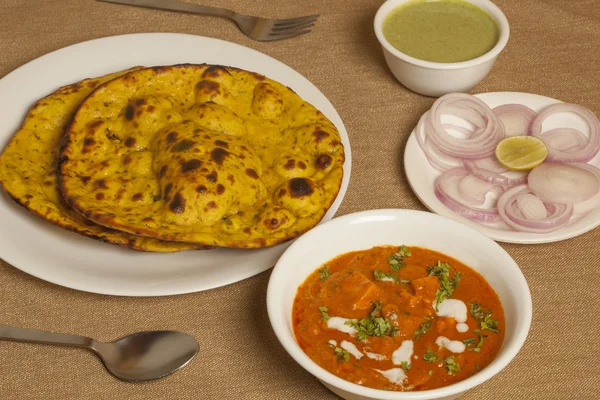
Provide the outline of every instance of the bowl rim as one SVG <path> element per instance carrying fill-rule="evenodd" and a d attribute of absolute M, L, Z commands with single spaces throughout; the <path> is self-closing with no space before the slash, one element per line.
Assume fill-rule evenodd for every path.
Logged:
<path fill-rule="evenodd" d="M 298 238 L 282 255 L 273 269 L 268 285 L 266 299 L 268 316 L 275 335 L 288 354 L 302 367 L 318 379 L 332 386 L 353 394 L 370 398 L 384 400 L 414 400 L 437 399 L 462 393 L 479 385 L 501 372 L 516 356 L 526 341 L 532 323 L 532 301 L 530 289 L 522 272 L 510 255 L 497 243 L 475 229 L 447 217 L 429 212 L 405 209 L 375 209 L 348 214 L 331 220 L 316 227 Z M 503 343 L 503 347 L 491 363 L 484 369 L 468 378 L 445 387 L 423 391 L 403 392 L 388 391 L 366 387 L 345 380 L 329 372 L 310 359 L 297 343 L 293 331 L 290 336 L 286 321 L 280 317 L 283 306 L 280 295 L 285 292 L 278 290 L 278 283 L 286 282 L 285 265 L 294 256 L 296 252 L 312 240 L 320 238 L 321 232 L 360 218 L 381 216 L 402 218 L 405 214 L 416 214 L 440 220 L 464 231 L 478 236 L 497 249 L 499 255 L 504 258 L 506 269 L 512 269 L 515 280 L 511 285 L 519 298 L 519 308 L 515 319 L 520 326 L 510 344 Z M 313 272 L 312 269 L 306 276 Z"/>
<path fill-rule="evenodd" d="M 500 31 L 500 36 L 495 46 L 485 54 L 470 60 L 452 63 L 443 63 L 427 61 L 412 57 L 396 49 L 385 37 L 382 30 L 383 22 L 385 18 L 393 9 L 402 4 L 412 1 L 413 0 L 388 0 L 379 7 L 374 19 L 374 29 L 377 39 L 384 48 L 386 50 L 397 58 L 414 65 L 425 68 L 439 70 L 447 70 L 464 69 L 480 65 L 496 58 L 506 45 L 510 35 L 510 29 L 508 21 L 505 15 L 499 7 L 489 0 L 463 0 L 480 8 L 491 16 L 498 24 Z"/>

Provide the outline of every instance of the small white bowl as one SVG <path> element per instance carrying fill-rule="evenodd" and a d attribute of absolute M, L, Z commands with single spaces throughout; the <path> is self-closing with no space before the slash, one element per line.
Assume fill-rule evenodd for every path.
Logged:
<path fill-rule="evenodd" d="M 487 12 L 496 22 L 500 30 L 500 39 L 491 50 L 483 55 L 474 59 L 462 62 L 452 63 L 438 63 L 421 60 L 404 54 L 390 44 L 383 34 L 382 27 L 385 18 L 393 9 L 412 0 L 388 0 L 379 8 L 374 20 L 374 29 L 377 37 L 382 46 L 386 61 L 393 74 L 404 86 L 413 91 L 427 96 L 438 97 L 448 93 L 457 92 L 467 92 L 487 76 L 500 52 L 505 48 L 509 38 L 509 24 L 503 12 L 489 0 L 465 0 Z"/>
<path fill-rule="evenodd" d="M 532 315 L 532 300 L 526 280 L 514 260 L 495 242 L 474 229 L 445 217 L 430 213 L 411 210 L 390 209 L 361 212 L 340 217 L 320 225 L 300 237 L 289 247 L 276 264 L 270 279 L 267 294 L 267 305 L 269 318 L 277 338 L 293 359 L 336 394 L 347 400 L 396 400 L 455 399 L 465 392 L 489 379 L 501 371 L 517 354 L 525 341 L 530 327 Z M 342 379 L 322 368 L 308 357 L 296 342 L 292 324 L 292 308 L 297 289 L 311 273 L 324 263 L 341 254 L 382 245 L 399 245 L 403 244 L 436 250 L 455 258 L 482 274 L 498 295 L 504 308 L 506 325 L 505 338 L 497 357 L 485 368 L 471 377 L 449 386 L 432 390 L 408 392 L 397 392 L 374 389 L 358 385 Z"/>

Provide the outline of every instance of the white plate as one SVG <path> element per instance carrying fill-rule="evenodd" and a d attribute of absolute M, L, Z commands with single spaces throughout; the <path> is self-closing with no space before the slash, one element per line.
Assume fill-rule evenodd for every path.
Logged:
<path fill-rule="evenodd" d="M 452 211 L 439 201 L 434 193 L 435 180 L 441 174 L 431 166 L 420 148 L 413 129 L 406 146 L 404 156 L 405 169 L 408 180 L 414 192 L 427 208 L 441 215 L 447 216 L 472 227 L 478 230 L 493 239 L 501 242 L 530 244 L 554 242 L 571 238 L 582 234 L 600 225 L 600 209 L 596 209 L 582 218 L 572 221 L 566 226 L 553 232 L 545 234 L 539 234 L 513 231 L 503 222 L 492 224 L 481 224 L 461 216 Z M 516 103 L 526 105 L 536 112 L 551 104 L 561 102 L 558 100 L 534 94 L 511 92 L 496 92 L 475 95 L 492 108 L 504 104 Z M 589 127 L 581 118 L 571 113 L 560 113 L 546 119 L 543 126 L 543 132 L 561 126 L 567 126 L 579 129 L 589 135 Z M 589 163 L 600 167 L 600 154 L 593 159 Z"/>
<path fill-rule="evenodd" d="M 205 290 L 242 280 L 273 267 L 279 257 L 291 243 L 284 243 L 270 248 L 251 250 L 218 249 L 207 251 L 190 251 L 172 254 L 141 253 L 96 241 L 58 228 L 27 212 L 13 201 L 2 191 L 3 199 L 0 203 L 0 257 L 20 270 L 50 282 L 75 289 L 103 294 L 133 296 L 154 296 L 179 294 Z M 350 179 L 351 158 L 350 143 L 342 120 L 326 97 L 304 77 L 286 65 L 260 52 L 232 43 L 211 38 L 179 34 L 151 33 L 109 37 L 76 44 L 45 55 L 17 69 L 0 80 L 0 142 L 3 148 L 21 123 L 28 110 L 35 101 L 62 86 L 89 77 L 94 77 L 138 65 L 150 66 L 183 63 L 204 63 L 228 65 L 260 73 L 289 87 L 325 114 L 339 130 L 346 153 L 343 181 L 338 196 L 322 221 L 331 219 L 342 201 Z"/>

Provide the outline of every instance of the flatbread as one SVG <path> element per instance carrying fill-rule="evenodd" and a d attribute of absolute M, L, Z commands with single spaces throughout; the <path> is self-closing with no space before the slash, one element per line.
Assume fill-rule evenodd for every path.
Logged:
<path fill-rule="evenodd" d="M 64 132 L 80 102 L 98 86 L 132 70 L 128 70 L 93 79 L 87 79 L 74 84 L 62 87 L 55 92 L 37 102 L 29 112 L 24 122 L 0 156 L 0 182 L 8 194 L 18 203 L 33 213 L 54 224 L 83 235 L 106 242 L 126 246 L 139 251 L 174 252 L 199 247 L 196 245 L 163 241 L 152 238 L 137 236 L 103 227 L 88 220 L 70 208 L 60 193 L 56 171 L 58 155 Z"/>
<path fill-rule="evenodd" d="M 59 162 L 60 185 L 64 197 L 71 206 L 89 219 L 107 227 L 163 239 L 226 247 L 245 248 L 266 247 L 298 236 L 318 223 L 337 196 L 343 176 L 344 150 L 338 130 L 324 115 L 285 86 L 258 74 L 230 67 L 203 65 L 179 65 L 151 68 L 135 71 L 100 86 L 81 104 L 66 135 Z"/>

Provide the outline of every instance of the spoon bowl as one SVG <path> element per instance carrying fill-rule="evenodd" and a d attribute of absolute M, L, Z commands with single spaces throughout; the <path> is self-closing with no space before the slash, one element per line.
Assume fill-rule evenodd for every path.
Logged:
<path fill-rule="evenodd" d="M 100 342 L 88 337 L 21 328 L 0 324 L 0 339 L 18 341 L 79 347 L 89 349 L 99 356 L 110 373 L 120 379 L 134 382 L 158 379 L 177 371 L 186 365 L 195 357 L 199 350 L 199 345 L 195 338 L 185 333 L 176 331 L 148 331 L 135 333 L 110 342 Z"/>
<path fill-rule="evenodd" d="M 161 378 L 174 372 L 188 364 L 199 351 L 199 345 L 195 338 L 185 333 L 174 331 L 146 331 L 132 334 L 109 343 L 95 342 L 91 348 L 98 354 L 108 371 L 119 379 L 130 381 L 143 381 Z"/>

